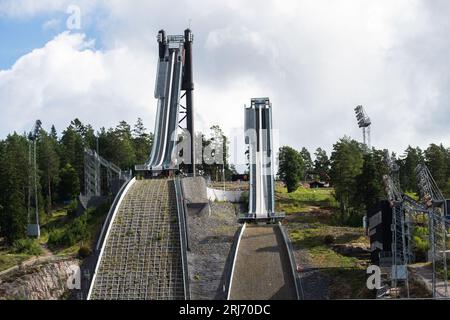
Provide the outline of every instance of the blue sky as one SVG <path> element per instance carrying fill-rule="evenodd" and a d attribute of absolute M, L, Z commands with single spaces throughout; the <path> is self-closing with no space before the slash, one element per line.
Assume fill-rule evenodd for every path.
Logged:
<path fill-rule="evenodd" d="M 22 56 L 30 52 L 34 49 L 42 47 L 60 33 L 66 30 L 66 20 L 68 16 L 65 12 L 54 12 L 50 13 L 46 13 L 30 18 L 17 18 L 0 16 L 0 69 L 9 69 Z M 98 39 L 96 45 L 101 45 L 101 36 L 94 23 L 88 24 L 84 23 L 80 31 L 86 34 L 90 37 Z M 51 26 L 45 27 L 47 22 L 56 22 Z"/>

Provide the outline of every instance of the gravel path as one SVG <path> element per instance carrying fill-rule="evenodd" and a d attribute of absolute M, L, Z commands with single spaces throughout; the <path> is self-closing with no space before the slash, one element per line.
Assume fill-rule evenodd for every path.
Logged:
<path fill-rule="evenodd" d="M 211 215 L 188 214 L 187 222 L 188 226 L 190 251 L 188 251 L 188 263 L 190 282 L 191 299 L 206 300 L 222 300 L 226 299 L 226 293 L 224 289 L 232 260 L 230 252 L 239 225 L 237 221 L 234 204 L 228 203 L 214 203 L 211 203 Z"/>

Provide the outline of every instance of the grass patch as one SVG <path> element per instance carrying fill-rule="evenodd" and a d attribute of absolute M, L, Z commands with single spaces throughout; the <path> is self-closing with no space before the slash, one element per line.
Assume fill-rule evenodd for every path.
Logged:
<path fill-rule="evenodd" d="M 287 193 L 287 188 L 279 184 L 277 184 L 275 189 L 276 195 L 277 210 L 290 214 L 288 213 L 309 212 L 311 207 L 319 207 L 333 209 L 339 207 L 334 196 L 334 188 L 329 188 L 309 189 L 301 186 L 295 191 L 291 193 Z"/>
<path fill-rule="evenodd" d="M 12 253 L 8 250 L 0 250 L 0 271 L 3 271 L 10 268 L 20 264 L 24 261 L 30 258 L 31 256 L 27 254 L 14 254 Z"/>
<path fill-rule="evenodd" d="M 323 270 L 323 273 L 327 275 L 330 282 L 329 285 L 329 299 L 371 299 L 375 298 L 375 293 L 367 289 L 366 285 L 367 275 L 365 270 L 360 268 L 347 268 L 349 269 L 342 268 L 340 269 L 329 269 Z"/>
<path fill-rule="evenodd" d="M 358 268 L 360 264 L 360 260 L 355 257 L 350 257 L 344 256 L 334 251 L 331 246 L 326 244 L 326 240 L 327 236 L 332 236 L 336 239 L 333 243 L 337 244 L 354 243 L 367 243 L 367 239 L 361 234 L 361 230 L 355 230 L 352 228 L 347 228 L 333 227 L 317 223 L 316 223 L 301 227 L 291 226 L 289 228 L 289 236 L 295 248 L 303 248 L 308 249 L 308 254 L 314 266 L 321 268 L 333 268 L 337 267 L 348 268 Z"/>

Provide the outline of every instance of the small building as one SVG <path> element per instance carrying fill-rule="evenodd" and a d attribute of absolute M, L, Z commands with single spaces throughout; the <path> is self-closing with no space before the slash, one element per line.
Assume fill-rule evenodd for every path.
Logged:
<path fill-rule="evenodd" d="M 309 187 L 312 189 L 317 188 L 324 188 L 329 187 L 329 183 L 320 181 L 313 181 L 309 183 Z"/>

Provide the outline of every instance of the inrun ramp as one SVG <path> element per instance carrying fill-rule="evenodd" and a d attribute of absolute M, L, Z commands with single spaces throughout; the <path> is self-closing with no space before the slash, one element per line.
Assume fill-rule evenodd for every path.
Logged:
<path fill-rule="evenodd" d="M 296 300 L 298 297 L 294 272 L 286 243 L 279 225 L 251 225 L 245 226 L 239 240 L 234 262 L 228 296 L 228 300 Z"/>
<path fill-rule="evenodd" d="M 246 218 L 255 219 L 265 219 L 275 217 L 274 198 L 274 186 L 273 159 L 272 149 L 273 145 L 272 138 L 272 123 L 271 104 L 268 98 L 252 98 L 250 107 L 245 109 L 245 141 L 249 146 L 250 178 L 249 207 L 249 212 Z"/>
<path fill-rule="evenodd" d="M 99 258 L 96 272 L 92 281 L 88 299 L 115 300 L 119 299 L 130 300 L 172 300 L 185 298 L 182 256 L 175 189 L 173 180 L 155 179 L 153 180 L 138 180 L 133 184 L 125 195 L 112 222 Z"/>

